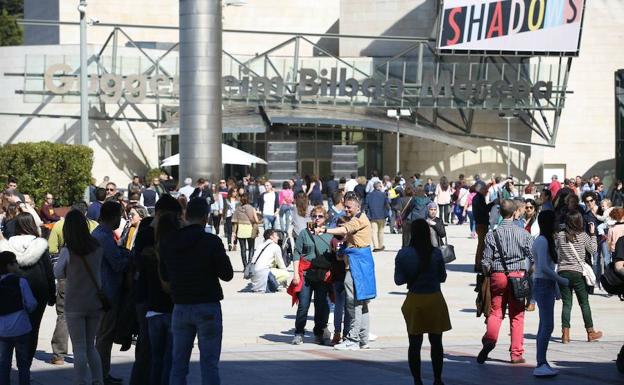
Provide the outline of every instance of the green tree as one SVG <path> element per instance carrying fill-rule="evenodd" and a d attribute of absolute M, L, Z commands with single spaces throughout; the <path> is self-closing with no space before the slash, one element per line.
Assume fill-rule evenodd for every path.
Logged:
<path fill-rule="evenodd" d="M 21 45 L 23 42 L 23 27 L 17 23 L 17 19 L 22 18 L 24 13 L 23 4 L 23 0 L 0 0 L 0 46 Z"/>
<path fill-rule="evenodd" d="M 0 13 L 0 46 L 22 45 L 23 39 L 23 30 L 21 26 L 17 23 L 17 16 L 13 15 L 10 15 L 7 9 L 2 9 Z"/>
<path fill-rule="evenodd" d="M 63 144 L 47 142 L 40 142 L 36 143 L 22 143 L 0 146 L 0 169 L 3 175 L 0 175 L 3 183 L 10 177 L 16 178 L 18 182 L 18 188 L 20 192 L 31 195 L 39 206 L 42 202 L 46 193 L 50 192 L 55 195 L 57 203 L 62 206 L 66 206 L 83 199 L 83 194 L 90 181 L 93 162 L 93 151 L 88 146 Z"/>
<path fill-rule="evenodd" d="M 13 16 L 21 15 L 24 13 L 23 2 L 23 0 L 0 0 L 0 9 L 6 9 L 10 16 L 11 15 L 15 15 Z"/>

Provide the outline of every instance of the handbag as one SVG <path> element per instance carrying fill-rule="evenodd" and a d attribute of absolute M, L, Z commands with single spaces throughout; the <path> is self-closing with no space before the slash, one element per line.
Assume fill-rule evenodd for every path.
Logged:
<path fill-rule="evenodd" d="M 244 269 L 243 274 L 244 279 L 250 279 L 254 276 L 255 272 L 255 265 L 260 257 L 266 249 L 271 243 L 268 243 L 261 251 L 253 262 L 247 264 Z"/>
<path fill-rule="evenodd" d="M 611 262 L 605 270 L 604 274 L 600 277 L 600 281 L 603 288 L 608 293 L 612 295 L 616 295 L 620 296 L 624 295 L 624 276 L 619 274 L 615 269 L 615 263 Z"/>
<path fill-rule="evenodd" d="M 444 263 L 447 264 L 452 262 L 456 260 L 455 249 L 454 251 L 454 246 L 449 244 L 448 241 L 447 237 L 445 234 L 444 242 L 442 242 L 442 238 L 438 236 L 438 242 L 439 246 L 438 247 L 442 253 Z"/>
<path fill-rule="evenodd" d="M 501 259 L 501 262 L 503 266 L 505 275 L 506 275 L 511 286 L 512 292 L 515 299 L 520 300 L 524 300 L 531 297 L 531 291 L 529 279 L 527 274 L 525 274 L 521 277 L 509 277 L 509 273 L 507 265 L 501 244 L 499 236 L 496 230 L 494 230 L 493 233 L 498 251 Z"/>
<path fill-rule="evenodd" d="M 83 263 L 88 274 L 90 278 L 96 288 L 96 294 L 102 305 L 102 310 L 105 312 L 111 311 L 112 305 L 110 301 L 103 291 L 101 287 L 97 283 L 97 281 L 94 274 L 92 270 L 83 256 L 78 255 L 78 257 Z"/>
<path fill-rule="evenodd" d="M 576 258 L 582 269 L 582 273 L 586 283 L 588 286 L 593 287 L 596 285 L 596 276 L 594 272 L 592 267 L 586 262 L 581 259 L 572 243 L 571 248 Z"/>

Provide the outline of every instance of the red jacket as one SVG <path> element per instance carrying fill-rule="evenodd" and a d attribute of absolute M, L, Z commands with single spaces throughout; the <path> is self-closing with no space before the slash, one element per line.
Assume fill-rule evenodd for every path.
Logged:
<path fill-rule="evenodd" d="M 298 298 L 298 294 L 301 290 L 304 283 L 304 275 L 305 271 L 311 267 L 311 262 L 304 258 L 301 258 L 299 262 L 299 268 L 298 272 L 299 278 L 299 284 L 295 285 L 293 280 L 287 289 L 287 293 L 292 296 L 292 302 L 291 307 L 298 303 L 299 299 Z"/>

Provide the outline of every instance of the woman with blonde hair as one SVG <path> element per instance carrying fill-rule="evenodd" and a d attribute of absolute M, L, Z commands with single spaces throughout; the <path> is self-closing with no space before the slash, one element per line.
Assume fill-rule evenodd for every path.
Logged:
<path fill-rule="evenodd" d="M 302 344 L 308 312 L 312 297 L 314 294 L 314 327 L 313 331 L 316 343 L 323 345 L 329 345 L 331 341 L 331 335 L 327 327 L 329 315 L 329 308 L 327 300 L 327 295 L 330 289 L 329 284 L 325 281 L 325 277 L 331 266 L 331 241 L 333 237 L 331 234 L 315 234 L 314 228 L 324 227 L 328 215 L 322 205 L 316 205 L 311 212 L 312 221 L 306 228 L 300 232 L 295 244 L 293 259 L 294 270 L 293 285 L 301 287 L 297 295 L 299 301 L 296 315 L 295 330 L 295 335 L 292 343 L 296 345 Z"/>

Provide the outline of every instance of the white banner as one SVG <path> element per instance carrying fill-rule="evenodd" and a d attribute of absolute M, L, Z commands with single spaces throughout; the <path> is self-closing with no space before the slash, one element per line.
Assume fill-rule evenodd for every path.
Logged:
<path fill-rule="evenodd" d="M 584 6 L 584 0 L 444 0 L 441 25 L 438 41 L 438 50 L 442 53 L 484 53 L 555 54 L 578 55 Z"/>

